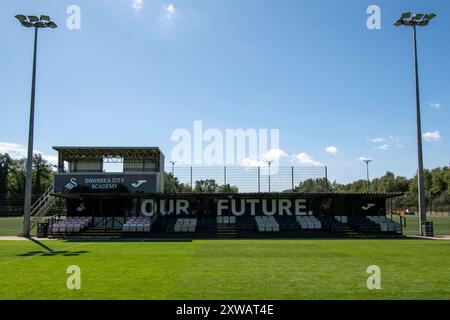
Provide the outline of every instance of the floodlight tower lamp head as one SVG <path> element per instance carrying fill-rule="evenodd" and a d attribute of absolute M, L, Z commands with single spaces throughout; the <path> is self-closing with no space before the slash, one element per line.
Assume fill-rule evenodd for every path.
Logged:
<path fill-rule="evenodd" d="M 395 26 L 399 26 L 405 24 L 405 21 L 402 19 L 397 19 L 394 23 Z"/>
<path fill-rule="evenodd" d="M 425 19 L 429 20 L 429 21 L 436 17 L 436 14 L 434 13 L 429 13 L 424 15 Z"/>
<path fill-rule="evenodd" d="M 424 16 L 424 14 L 417 14 L 417 13 L 413 15 L 411 19 L 418 22 L 421 21 Z"/>
<path fill-rule="evenodd" d="M 411 12 L 406 12 L 402 14 L 401 17 L 402 20 L 409 19 L 411 16 Z"/>
<path fill-rule="evenodd" d="M 394 22 L 394 25 L 398 27 L 399 26 L 403 25 L 408 26 L 427 26 L 432 19 L 436 17 L 436 14 L 432 13 L 424 14 L 418 13 L 411 15 L 411 13 L 410 12 L 406 12 L 401 15 L 401 17 Z"/>
<path fill-rule="evenodd" d="M 39 18 L 36 16 L 31 15 L 27 17 L 27 16 L 20 14 L 19 14 L 14 17 L 20 22 L 22 26 L 29 28 L 33 27 L 36 28 L 46 28 L 48 27 L 53 29 L 58 27 L 57 26 L 51 19 L 48 15 L 41 15 Z"/>
<path fill-rule="evenodd" d="M 32 16 L 28 16 L 29 21 L 33 23 L 36 22 L 40 21 L 38 20 L 40 19 L 36 16 L 30 15 Z"/>
<path fill-rule="evenodd" d="M 18 20 L 18 21 L 22 23 L 22 22 L 27 21 L 27 17 L 25 15 L 19 14 L 14 17 Z"/>

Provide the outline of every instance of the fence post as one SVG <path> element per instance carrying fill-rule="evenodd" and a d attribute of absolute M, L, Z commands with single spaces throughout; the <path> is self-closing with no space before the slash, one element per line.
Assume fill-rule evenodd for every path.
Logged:
<path fill-rule="evenodd" d="M 260 168 L 258 165 L 257 170 L 258 185 L 258 193 L 260 193 Z"/>
<path fill-rule="evenodd" d="M 228 184 L 227 183 L 227 178 L 226 177 L 227 173 L 226 166 L 224 166 L 224 185 Z"/>
<path fill-rule="evenodd" d="M 291 169 L 291 182 L 292 192 L 294 192 L 294 166 L 292 166 Z"/>
<path fill-rule="evenodd" d="M 193 191 L 193 168 L 191 165 L 190 170 L 190 179 L 191 191 Z"/>

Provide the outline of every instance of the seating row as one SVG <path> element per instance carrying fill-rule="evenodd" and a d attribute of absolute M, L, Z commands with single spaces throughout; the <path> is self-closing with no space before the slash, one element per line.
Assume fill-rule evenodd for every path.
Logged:
<path fill-rule="evenodd" d="M 257 225 L 258 231 L 261 232 L 279 232 L 280 230 L 278 222 L 277 222 L 273 216 L 256 216 L 255 218 Z"/>
<path fill-rule="evenodd" d="M 92 224 L 92 217 L 67 217 L 65 220 L 59 221 L 55 223 L 51 226 L 51 229 L 53 233 L 75 233 L 80 232 Z"/>
<path fill-rule="evenodd" d="M 346 224 L 348 223 L 348 217 L 346 216 L 335 216 L 334 218 L 338 221 L 343 223 Z"/>
<path fill-rule="evenodd" d="M 235 224 L 236 222 L 236 217 L 234 216 L 217 216 L 217 224 Z"/>
<path fill-rule="evenodd" d="M 383 232 L 401 232 L 401 225 L 388 219 L 387 217 L 383 216 L 368 216 L 367 219 L 371 220 L 371 221 L 380 226 L 380 230 Z"/>
<path fill-rule="evenodd" d="M 174 227 L 174 231 L 177 232 L 195 232 L 195 231 L 197 224 L 197 219 L 195 218 L 179 218 L 181 219 L 177 219 L 175 224 Z"/>
<path fill-rule="evenodd" d="M 150 232 L 152 226 L 155 220 L 156 220 L 155 217 L 148 217 L 141 216 L 137 217 L 130 217 L 122 227 L 123 232 Z"/>
<path fill-rule="evenodd" d="M 319 220 L 314 216 L 297 216 L 296 219 L 301 229 L 322 229 L 322 224 L 320 220 Z"/>

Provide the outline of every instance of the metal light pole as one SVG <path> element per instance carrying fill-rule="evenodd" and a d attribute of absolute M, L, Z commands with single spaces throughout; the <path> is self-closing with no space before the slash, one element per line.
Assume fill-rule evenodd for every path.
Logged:
<path fill-rule="evenodd" d="M 272 161 L 268 161 L 268 168 L 269 172 L 268 179 L 269 185 L 268 183 L 269 194 L 271 191 L 271 167 Z"/>
<path fill-rule="evenodd" d="M 43 28 L 55 28 L 58 26 L 53 22 L 52 22 L 49 16 L 41 15 L 41 17 L 33 16 L 16 15 L 15 18 L 20 22 L 22 26 L 29 28 L 33 27 L 35 32 L 34 35 L 34 42 L 33 61 L 32 78 L 31 99 L 30 108 L 29 129 L 27 158 L 26 165 L 26 177 L 25 194 L 24 205 L 23 228 L 22 236 L 27 237 L 31 234 L 30 233 L 31 206 L 32 196 L 32 172 L 33 150 L 34 121 L 35 105 L 35 93 L 36 71 L 37 43 L 38 29 Z"/>
<path fill-rule="evenodd" d="M 419 221 L 420 235 L 424 235 L 422 228 L 422 225 L 426 220 L 425 193 L 423 171 L 422 135 L 421 126 L 420 101 L 419 86 L 418 60 L 417 47 L 417 36 L 416 27 L 419 26 L 423 27 L 429 25 L 430 20 L 437 16 L 433 13 L 425 14 L 417 14 L 411 15 L 410 11 L 401 15 L 401 17 L 394 22 L 395 26 L 413 26 L 413 36 L 414 58 L 415 76 L 416 98 L 416 123 L 417 145 L 418 167 L 417 178 L 418 176 L 418 201 Z"/>
<path fill-rule="evenodd" d="M 367 191 L 369 194 L 370 190 L 370 186 L 369 169 L 369 163 L 373 160 L 369 159 L 366 159 L 362 160 L 366 163 L 366 167 L 367 179 Z"/>
<path fill-rule="evenodd" d="M 176 162 L 174 161 L 170 161 L 170 162 L 172 166 L 172 176 L 174 176 L 174 167 Z"/>

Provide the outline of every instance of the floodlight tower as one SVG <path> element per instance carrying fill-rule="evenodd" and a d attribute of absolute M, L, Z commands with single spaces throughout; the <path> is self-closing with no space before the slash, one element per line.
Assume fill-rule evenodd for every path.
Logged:
<path fill-rule="evenodd" d="M 369 163 L 373 161 L 372 159 L 365 159 L 362 161 L 366 163 L 367 182 L 367 191 L 369 194 L 370 190 L 370 186 L 369 171 Z"/>
<path fill-rule="evenodd" d="M 31 206 L 32 196 L 32 171 L 33 149 L 34 120 L 35 100 L 36 63 L 37 49 L 37 41 L 38 29 L 49 28 L 57 28 L 57 25 L 51 20 L 49 16 L 42 15 L 38 18 L 37 16 L 27 16 L 19 14 L 14 17 L 19 21 L 21 25 L 27 28 L 34 28 L 34 47 L 33 58 L 32 81 L 31 96 L 30 111 L 29 126 L 28 149 L 26 167 L 26 177 L 25 194 L 24 205 L 23 228 L 22 236 L 27 237 L 31 234 L 30 233 Z"/>
<path fill-rule="evenodd" d="M 170 161 L 170 162 L 172 166 L 172 176 L 174 176 L 174 169 L 176 162 L 177 161 Z"/>
<path fill-rule="evenodd" d="M 425 194 L 423 172 L 422 136 L 421 123 L 420 105 L 419 82 L 418 64 L 417 43 L 416 27 L 418 26 L 423 27 L 429 25 L 429 22 L 437 15 L 433 13 L 424 14 L 418 13 L 412 15 L 410 12 L 405 12 L 394 23 L 395 26 L 413 26 L 413 36 L 414 58 L 415 75 L 416 97 L 416 124 L 418 166 L 417 178 L 418 176 L 418 200 L 419 222 L 420 234 L 423 235 L 422 225 L 426 220 Z"/>
<path fill-rule="evenodd" d="M 271 191 L 271 167 L 272 161 L 268 161 L 267 163 L 268 165 L 268 190 L 270 194 Z"/>

